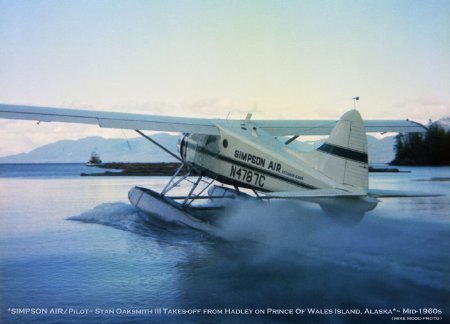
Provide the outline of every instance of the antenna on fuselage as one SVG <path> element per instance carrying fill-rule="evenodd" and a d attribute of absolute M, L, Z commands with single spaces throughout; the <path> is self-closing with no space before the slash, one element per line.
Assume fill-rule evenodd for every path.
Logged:
<path fill-rule="evenodd" d="M 252 113 L 247 113 L 247 114 L 245 118 L 241 124 L 241 129 L 246 130 L 246 127 L 250 120 L 252 116 Z"/>
<path fill-rule="evenodd" d="M 352 98 L 354 104 L 354 108 L 356 111 L 356 101 L 360 100 L 359 99 L 359 96 L 355 97 Z"/>
<path fill-rule="evenodd" d="M 248 113 L 245 118 L 244 122 L 247 124 L 250 120 L 252 116 L 252 113 Z"/>

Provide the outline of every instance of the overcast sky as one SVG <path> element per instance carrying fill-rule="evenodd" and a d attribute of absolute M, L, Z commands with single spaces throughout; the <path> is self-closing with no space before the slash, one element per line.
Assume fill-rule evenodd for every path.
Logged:
<path fill-rule="evenodd" d="M 413 119 L 424 122 L 450 116 L 450 0 L 298 1 L 157 1 L 79 1 L 19 1 L 0 0 L 0 103 L 23 104 L 201 117 L 224 118 L 231 112 L 231 118 L 244 118 L 247 112 L 253 112 L 255 119 L 306 119 L 337 118 L 352 106 L 351 97 L 361 96 L 357 107 L 365 119 Z M 94 135 L 109 137 L 131 137 L 132 133 L 87 126 L 0 120 L 1 156 L 30 150 L 45 143 Z"/>

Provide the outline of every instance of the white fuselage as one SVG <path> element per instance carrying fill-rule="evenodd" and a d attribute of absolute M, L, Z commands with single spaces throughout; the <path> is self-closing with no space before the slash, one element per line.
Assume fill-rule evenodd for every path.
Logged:
<path fill-rule="evenodd" d="M 224 183 L 253 189 L 266 192 L 295 191 L 312 189 L 339 188 L 339 184 L 323 175 L 311 165 L 301 158 L 297 151 L 291 149 L 281 142 L 260 130 L 244 124 L 234 129 L 226 128 L 220 128 L 220 135 L 185 134 L 179 141 L 179 151 L 183 160 L 199 168 L 212 177 Z"/>
<path fill-rule="evenodd" d="M 294 150 L 272 136 L 254 126 L 242 123 L 239 127 L 224 127 L 217 123 L 221 135 L 184 134 L 179 140 L 179 151 L 182 158 L 185 162 L 194 166 L 204 174 L 223 183 L 265 192 L 287 192 L 318 189 L 338 189 L 349 190 L 348 186 L 335 180 L 321 172 L 319 166 L 321 162 L 311 158 L 314 152 L 306 153 Z M 328 214 L 353 213 L 359 218 L 366 212 L 376 207 L 378 201 L 368 196 L 346 198 L 342 197 L 314 198 L 302 200 L 318 203 Z"/>

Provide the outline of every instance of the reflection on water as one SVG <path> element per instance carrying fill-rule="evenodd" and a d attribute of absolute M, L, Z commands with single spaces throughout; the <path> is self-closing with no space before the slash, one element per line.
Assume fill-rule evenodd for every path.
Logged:
<path fill-rule="evenodd" d="M 58 178 L 41 177 L 0 178 L 1 320 L 20 323 L 31 320 L 47 320 L 58 321 L 58 317 L 29 315 L 13 316 L 6 310 L 10 307 L 124 307 L 241 308 L 357 308 L 430 307 L 442 309 L 449 315 L 450 279 L 448 265 L 450 261 L 448 239 L 450 232 L 450 196 L 406 199 L 386 199 L 357 226 L 349 228 L 335 224 L 315 205 L 278 202 L 267 204 L 242 203 L 231 206 L 221 222 L 221 238 L 171 224 L 161 223 L 137 212 L 126 202 L 128 189 L 135 184 L 160 188 L 164 185 L 165 178 L 80 178 L 75 175 Z M 161 315 L 120 317 L 90 314 L 82 319 L 94 322 L 112 320 L 226 321 L 233 320 L 239 321 L 270 322 L 284 320 L 326 322 L 361 322 L 359 317 L 334 315 L 281 317 L 277 316 L 191 316 L 171 317 Z M 424 168 L 405 174 L 375 174 L 371 176 L 371 187 L 449 193 L 448 182 L 420 181 L 415 180 L 449 175 L 449 168 Z M 375 322 L 388 321 L 391 317 L 369 317 Z M 65 320 L 79 320 L 80 316 L 66 315 Z"/>

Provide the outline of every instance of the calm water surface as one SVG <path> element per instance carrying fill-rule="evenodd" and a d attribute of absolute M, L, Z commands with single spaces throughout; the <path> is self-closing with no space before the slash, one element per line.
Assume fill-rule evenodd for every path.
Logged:
<path fill-rule="evenodd" d="M 450 177 L 450 168 L 407 168 L 411 173 L 385 174 L 371 174 L 370 185 L 374 188 L 396 189 L 446 193 L 446 197 L 394 199 L 385 199 L 355 227 L 343 227 L 329 220 L 317 206 L 278 202 L 265 205 L 250 203 L 231 206 L 220 226 L 227 240 L 173 224 L 163 224 L 137 212 L 128 204 L 127 193 L 130 187 L 138 185 L 161 189 L 168 179 L 163 177 L 79 177 L 80 172 L 90 172 L 82 165 L 0 165 L 0 323 L 53 322 L 146 322 L 279 322 L 283 321 L 328 323 L 391 322 L 391 316 L 403 316 L 403 307 L 418 310 L 431 308 L 443 322 L 450 319 L 450 212 L 449 181 L 430 181 L 438 177 Z M 393 315 L 339 315 L 338 311 L 359 310 L 363 312 L 367 309 L 373 311 L 398 309 L 402 311 Z M 199 308 L 199 314 L 157 314 L 159 308 L 176 309 L 180 312 L 194 312 Z M 267 314 L 268 308 L 294 311 L 293 315 Z M 313 307 L 326 314 L 312 315 L 294 314 Z M 253 314 L 224 314 L 228 312 L 245 312 L 245 308 Z M 256 310 L 265 311 L 266 315 L 255 315 Z"/>

